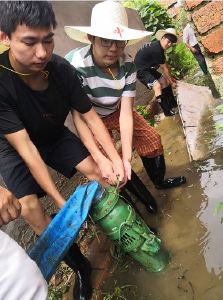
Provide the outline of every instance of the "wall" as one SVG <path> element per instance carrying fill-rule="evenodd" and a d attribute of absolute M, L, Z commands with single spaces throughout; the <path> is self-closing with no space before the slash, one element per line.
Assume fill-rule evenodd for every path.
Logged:
<path fill-rule="evenodd" d="M 222 98 L 223 96 L 223 1 L 182 1 L 182 4 L 185 10 L 190 14 L 192 18 L 192 22 L 191 24 L 194 29 L 197 38 L 200 46 L 204 55 L 208 68 L 208 70 L 213 80 L 216 87 Z"/>
<path fill-rule="evenodd" d="M 70 39 L 65 33 L 63 29 L 65 25 L 90 26 L 91 11 L 93 6 L 99 2 L 93 1 L 53 1 L 52 3 L 58 24 L 58 26 L 55 32 L 55 47 L 54 52 L 59 55 L 63 56 L 73 49 L 84 45 L 80 43 Z M 22 247 L 26 249 L 33 243 L 35 236 L 33 232 L 25 222 L 22 217 L 2 227 L 5 232 L 14 238 Z M 83 184 L 83 175 L 77 174 L 70 180 L 68 180 L 56 172 L 50 169 L 51 175 L 56 185 L 63 197 L 67 200 L 72 194 L 78 185 Z M 129 21 L 129 27 L 132 28 L 145 30 L 144 26 L 137 12 L 129 9 L 127 10 Z M 137 83 L 137 97 L 136 102 L 141 104 L 141 105 L 148 101 L 149 92 L 141 83 Z M 44 207 L 49 213 L 54 213 L 56 209 L 50 198 L 46 196 L 40 200 Z M 149 41 L 149 37 L 145 39 L 137 44 L 127 48 L 128 53 L 134 57 L 136 53 L 142 45 Z M 4 185 L 2 180 L 0 177 L 0 185 Z"/>

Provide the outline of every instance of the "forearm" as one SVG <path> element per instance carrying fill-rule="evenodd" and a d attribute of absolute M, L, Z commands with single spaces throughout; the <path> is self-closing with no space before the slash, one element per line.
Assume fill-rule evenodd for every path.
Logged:
<path fill-rule="evenodd" d="M 6 135 L 5 136 L 9 142 L 15 149 L 22 158 L 25 163 L 36 181 L 45 192 L 50 196 L 57 207 L 60 208 L 65 204 L 65 200 L 61 196 L 58 191 L 50 175 L 48 170 L 37 149 L 30 139 L 27 132 L 24 128 L 23 130 L 10 134 Z"/>
<path fill-rule="evenodd" d="M 190 46 L 189 43 L 185 43 L 186 47 L 191 51 L 192 51 L 193 47 Z"/>
<path fill-rule="evenodd" d="M 83 115 L 83 118 L 85 118 L 85 121 L 96 139 L 100 144 L 103 148 L 112 162 L 116 165 L 121 163 L 121 160 L 119 155 L 115 147 L 107 130 L 104 124 L 95 111 L 92 109 L 88 116 Z"/>
<path fill-rule="evenodd" d="M 167 61 L 163 66 L 164 72 L 167 78 L 171 85 L 173 82 L 173 77 L 171 73 L 170 69 L 167 63 Z"/>
<path fill-rule="evenodd" d="M 39 153 L 40 152 L 34 150 L 34 151 L 27 153 L 25 158 L 25 162 L 34 178 L 43 190 L 47 193 L 58 208 L 61 209 L 65 203 L 65 201 L 61 196 L 54 183 L 51 177 L 46 165 L 42 159 Z"/>
<path fill-rule="evenodd" d="M 122 146 L 122 156 L 123 160 L 128 160 L 130 163 L 132 156 L 132 148 L 133 130 L 133 120 L 132 111 L 131 114 L 126 114 L 126 113 L 121 111 L 120 116 L 120 130 Z"/>
<path fill-rule="evenodd" d="M 76 128 L 79 136 L 81 140 L 85 146 L 91 154 L 96 163 L 101 159 L 103 155 L 100 150 L 96 144 L 94 137 L 91 131 L 86 123 L 82 118 L 80 113 L 76 111 L 73 110 L 72 114 L 73 116 L 73 121 Z"/>

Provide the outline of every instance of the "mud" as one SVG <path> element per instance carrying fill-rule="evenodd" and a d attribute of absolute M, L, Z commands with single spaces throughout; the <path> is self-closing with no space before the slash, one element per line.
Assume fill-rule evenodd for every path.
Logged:
<path fill-rule="evenodd" d="M 190 162 L 179 114 L 178 116 L 165 118 L 156 128 L 161 135 L 165 151 L 165 156 L 167 168 L 166 177 L 184 175 L 188 178 L 186 184 L 182 187 L 169 190 L 156 190 L 151 183 L 142 168 L 141 162 L 139 158 L 135 160 L 133 168 L 139 173 L 141 178 L 157 201 L 159 208 L 159 215 L 148 215 L 143 205 L 137 204 L 148 224 L 158 229 L 159 235 L 164 246 L 171 251 L 172 255 L 169 265 L 159 273 L 148 273 L 140 264 L 126 260 L 111 274 L 104 286 L 104 291 L 109 292 L 115 286 L 133 285 L 137 287 L 138 299 L 147 299 L 156 300 L 160 299 L 171 300 L 185 299 L 190 300 L 219 300 L 223 299 L 223 280 L 222 276 L 223 258 L 222 252 L 223 248 L 223 242 L 221 218 L 223 211 L 216 216 L 213 216 L 217 204 L 222 200 L 223 154 L 222 144 L 223 140 L 222 133 L 215 132 L 215 134 L 211 139 L 212 147 L 204 161 Z M 214 126 L 222 117 L 213 115 L 211 124 L 209 121 L 203 129 L 215 131 Z M 134 295 L 128 294 L 127 300 L 134 299 Z"/>

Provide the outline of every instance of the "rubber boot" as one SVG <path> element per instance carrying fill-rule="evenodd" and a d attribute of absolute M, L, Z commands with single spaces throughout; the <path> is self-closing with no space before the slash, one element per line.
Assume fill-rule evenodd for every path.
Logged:
<path fill-rule="evenodd" d="M 177 103 L 171 87 L 170 84 L 169 86 L 163 89 L 162 88 L 162 93 L 167 97 L 168 101 L 168 105 L 170 109 L 178 107 L 178 104 Z"/>
<path fill-rule="evenodd" d="M 166 97 L 163 95 L 158 96 L 156 97 L 159 104 L 163 110 L 165 116 L 173 116 L 177 114 L 178 113 L 173 111 L 169 108 L 168 103 L 168 101 Z"/>
<path fill-rule="evenodd" d="M 122 187 L 119 193 L 119 195 L 122 197 L 120 198 L 126 202 L 126 203 L 131 205 L 139 216 L 142 218 L 143 218 L 143 217 L 141 213 L 134 202 L 133 201 L 130 196 L 127 192 L 125 188 L 126 187 Z"/>
<path fill-rule="evenodd" d="M 158 211 L 156 200 L 155 200 L 146 187 L 140 179 L 132 169 L 132 171 L 131 180 L 128 180 L 125 186 L 128 190 L 138 198 L 138 200 L 146 206 L 148 212 L 156 214 Z"/>
<path fill-rule="evenodd" d="M 75 280 L 75 285 L 73 291 L 73 296 L 74 300 L 90 300 L 92 295 L 92 286 L 90 281 L 91 267 L 90 262 L 83 255 L 80 250 L 78 246 L 74 243 L 71 247 L 68 252 L 64 258 L 64 262 L 71 268 L 73 269 L 76 275 Z"/>
<path fill-rule="evenodd" d="M 162 155 L 153 158 L 141 157 L 144 166 L 151 180 L 154 184 L 157 189 L 165 189 L 172 188 L 180 186 L 186 182 L 186 178 L 183 176 L 178 177 L 174 178 L 164 179 L 164 178 L 166 171 L 164 156 Z"/>
<path fill-rule="evenodd" d="M 207 68 L 206 62 L 204 61 L 203 63 L 199 64 L 200 67 L 204 74 L 207 74 L 208 73 Z"/>
<path fill-rule="evenodd" d="M 75 273 L 75 284 L 73 292 L 73 296 L 74 300 L 90 300 L 92 295 L 92 286 L 90 280 L 91 269 L 91 265 L 87 258 L 83 256 L 77 244 L 75 242 L 70 248 L 66 255 L 64 256 L 63 260 Z M 51 216 L 53 219 L 56 215 L 57 214 L 52 214 Z"/>
<path fill-rule="evenodd" d="M 134 209 L 137 214 L 144 220 L 144 219 L 141 213 L 138 209 L 134 202 L 132 200 L 130 196 L 127 192 L 125 188 L 126 187 L 122 187 L 120 193 L 119 191 L 119 195 L 123 198 L 120 198 L 125 201 L 127 204 L 131 204 L 131 205 Z M 156 234 L 158 233 L 156 229 L 148 225 L 150 230 L 150 233 L 154 235 L 158 235 Z"/>

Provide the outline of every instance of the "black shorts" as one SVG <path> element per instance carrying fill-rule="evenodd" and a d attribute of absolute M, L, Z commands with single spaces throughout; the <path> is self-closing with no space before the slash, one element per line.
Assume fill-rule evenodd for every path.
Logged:
<path fill-rule="evenodd" d="M 150 90 L 152 90 L 153 87 L 156 82 L 160 80 L 160 79 L 164 76 L 155 69 L 150 69 L 149 71 L 145 70 L 141 70 L 137 71 L 137 76 L 138 80 L 142 83 Z"/>
<path fill-rule="evenodd" d="M 78 137 L 67 128 L 65 127 L 60 136 L 53 142 L 49 144 L 38 147 L 37 148 L 44 162 L 53 169 L 60 173 L 69 179 L 73 176 L 76 172 L 75 166 L 77 165 L 90 155 L 90 154 L 81 141 Z M 25 196 L 37 193 L 38 197 L 42 197 L 46 194 L 38 184 L 33 177 L 23 160 L 15 150 L 15 155 L 6 157 L 4 158 L 0 158 L 0 172 L 2 176 L 4 182 L 9 191 L 10 191 L 19 199 Z"/>

